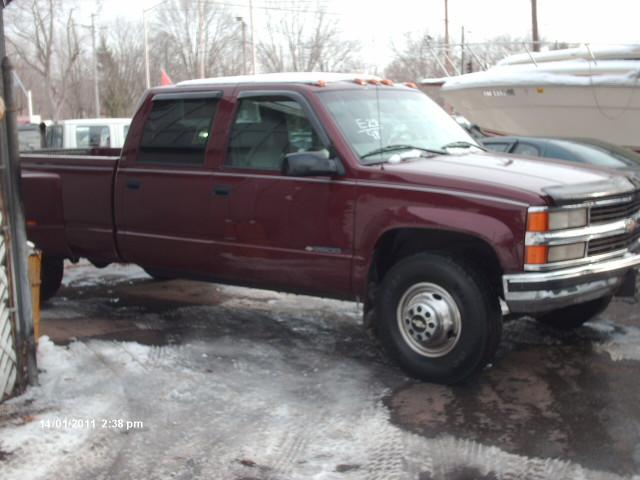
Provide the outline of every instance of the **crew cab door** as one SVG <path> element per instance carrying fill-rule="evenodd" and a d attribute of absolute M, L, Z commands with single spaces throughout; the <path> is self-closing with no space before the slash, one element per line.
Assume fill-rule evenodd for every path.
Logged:
<path fill-rule="evenodd" d="M 125 260 L 154 270 L 184 272 L 207 273 L 213 244 L 212 227 L 210 222 L 213 179 L 212 167 L 214 160 L 212 152 L 214 120 L 222 92 L 186 92 L 178 93 L 156 94 L 150 104 L 143 107 L 147 109 L 143 127 L 135 123 L 137 131 L 131 131 L 138 148 L 133 149 L 125 148 L 117 174 L 115 185 L 117 240 L 121 255 Z"/>
<path fill-rule="evenodd" d="M 349 295 L 353 237 L 353 223 L 355 203 L 355 183 L 341 177 L 289 177 L 281 173 L 285 154 L 294 152 L 329 149 L 329 140 L 302 95 L 292 92 L 269 93 L 248 91 L 240 93 L 230 131 L 225 160 L 215 175 L 214 191 L 218 202 L 216 211 L 225 213 L 222 246 L 224 253 L 218 257 L 222 271 L 236 280 L 272 288 L 340 296 Z"/>

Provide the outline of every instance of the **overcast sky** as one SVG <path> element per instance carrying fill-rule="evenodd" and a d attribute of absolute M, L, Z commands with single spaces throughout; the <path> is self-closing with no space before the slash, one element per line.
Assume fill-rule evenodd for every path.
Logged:
<path fill-rule="evenodd" d="M 442 35 L 444 30 L 444 0 L 320 0 L 320 4 L 339 21 L 346 36 L 359 40 L 363 45 L 362 55 L 365 64 L 383 67 L 389 62 L 392 53 L 391 44 L 402 45 L 405 32 L 418 32 L 426 30 L 433 36 Z M 553 41 L 604 43 L 640 43 L 640 0 L 538 0 L 539 31 L 544 39 Z M 453 41 L 459 42 L 461 27 L 465 26 L 465 38 L 467 42 L 477 42 L 503 34 L 519 37 L 529 36 L 531 27 L 530 0 L 449 0 L 450 33 Z M 141 18 L 143 8 L 150 8 L 163 2 L 159 0 L 102 0 L 102 11 L 100 17 L 103 21 L 113 17 Z M 267 0 L 254 0 L 254 19 L 256 26 L 256 38 L 259 38 L 260 26 L 264 24 L 267 12 L 259 7 L 268 4 Z M 223 0 L 220 2 L 235 5 L 229 7 L 235 15 L 249 16 L 248 9 L 249 0 Z M 279 3 L 290 7 L 315 9 L 319 0 L 276 1 L 270 4 Z M 95 7 L 96 2 L 92 0 L 80 0 L 84 15 L 90 13 Z"/>

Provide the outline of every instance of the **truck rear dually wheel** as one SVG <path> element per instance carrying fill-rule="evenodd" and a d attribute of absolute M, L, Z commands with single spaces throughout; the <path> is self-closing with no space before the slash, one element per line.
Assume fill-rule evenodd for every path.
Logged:
<path fill-rule="evenodd" d="M 585 303 L 574 305 L 542 314 L 536 316 L 536 320 L 541 323 L 559 330 L 572 330 L 578 328 L 601 313 L 605 311 L 612 299 L 612 296 L 606 296 Z"/>
<path fill-rule="evenodd" d="M 499 343 L 502 320 L 497 296 L 483 275 L 471 266 L 441 254 L 421 253 L 403 259 L 391 268 L 384 277 L 376 299 L 376 313 L 377 331 L 386 350 L 410 375 L 425 380 L 448 384 L 461 382 L 483 368 L 493 357 Z"/>
<path fill-rule="evenodd" d="M 41 266 L 41 274 L 40 297 L 41 301 L 43 302 L 53 297 L 57 292 L 61 286 L 64 270 L 64 262 L 62 258 L 50 257 L 46 255 L 43 255 Z"/>

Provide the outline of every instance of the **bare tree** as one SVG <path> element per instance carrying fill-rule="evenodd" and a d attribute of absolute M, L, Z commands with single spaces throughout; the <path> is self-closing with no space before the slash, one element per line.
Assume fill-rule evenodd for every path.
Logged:
<path fill-rule="evenodd" d="M 385 76 L 397 81 L 418 81 L 425 78 L 435 78 L 458 74 L 467 73 L 488 68 L 507 56 L 525 51 L 529 43 L 526 39 L 507 36 L 499 36 L 481 43 L 471 43 L 463 45 L 446 44 L 442 39 L 435 38 L 425 32 L 417 37 L 410 34 L 406 35 L 404 45 L 401 49 L 393 47 L 394 55 L 392 60 L 385 70 Z M 464 48 L 465 64 L 460 68 L 462 48 Z"/>
<path fill-rule="evenodd" d="M 145 75 L 143 62 L 144 48 L 140 34 L 141 26 L 123 19 L 118 19 L 109 24 L 106 35 L 102 36 L 98 52 L 98 57 L 101 87 L 101 104 L 106 115 L 112 117 L 124 117 L 132 115 L 136 104 L 145 89 Z"/>
<path fill-rule="evenodd" d="M 21 0 L 7 10 L 8 20 L 6 24 L 8 28 L 7 39 L 10 50 L 24 66 L 36 72 L 42 83 L 47 115 L 54 119 L 59 118 L 69 93 L 70 73 L 80 58 L 81 54 L 79 32 L 73 17 L 74 10 L 69 3 L 58 0 Z"/>
<path fill-rule="evenodd" d="M 408 33 L 405 37 L 405 43 L 402 49 L 393 46 L 394 57 L 390 64 L 385 68 L 385 76 L 396 81 L 416 81 L 424 78 L 433 77 L 442 77 L 447 75 L 447 71 L 452 66 L 444 63 L 451 57 L 451 52 L 447 53 L 450 46 L 431 36 L 427 31 L 416 37 Z M 454 63 L 452 58 L 450 63 Z"/>
<path fill-rule="evenodd" d="M 328 20 L 324 10 L 313 12 L 288 12 L 281 15 L 270 15 L 267 24 L 266 33 L 262 40 L 257 44 L 257 52 L 262 69 L 268 72 L 299 71 L 351 71 L 362 67 L 357 58 L 359 47 L 357 42 L 346 39 L 342 36 L 337 22 Z"/>
<path fill-rule="evenodd" d="M 166 47 L 163 66 L 179 79 L 224 75 L 241 71 L 241 56 L 237 50 L 241 43 L 239 25 L 224 6 L 212 2 L 183 0 L 172 0 L 156 10 L 156 15 L 153 27 L 154 33 L 152 41 L 154 45 L 162 45 Z"/>

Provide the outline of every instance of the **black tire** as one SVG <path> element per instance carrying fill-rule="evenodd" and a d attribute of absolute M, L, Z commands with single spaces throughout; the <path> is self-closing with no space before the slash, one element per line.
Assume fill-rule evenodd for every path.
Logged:
<path fill-rule="evenodd" d="M 561 330 L 572 330 L 578 328 L 604 311 L 609 305 L 613 296 L 607 296 L 584 303 L 567 307 L 535 316 L 537 321 L 545 325 Z"/>
<path fill-rule="evenodd" d="M 458 383 L 472 376 L 492 360 L 499 344 L 502 328 L 502 319 L 498 297 L 488 282 L 479 271 L 468 265 L 441 254 L 422 253 L 405 258 L 393 266 L 384 276 L 376 298 L 376 327 L 381 342 L 390 356 L 410 375 L 423 380 L 447 384 Z M 433 311 L 436 328 L 425 344 L 415 339 L 411 328 L 433 326 L 427 313 L 417 314 L 420 309 L 416 306 L 416 315 L 403 313 L 407 296 L 416 289 L 425 288 L 430 289 L 433 284 L 448 296 L 444 300 L 440 294 L 422 293 L 415 298 L 426 298 L 423 311 Z M 424 353 L 417 351 L 435 338 L 443 325 L 440 313 L 430 307 L 440 308 L 437 301 L 445 301 L 448 307 L 452 303 L 457 310 L 458 326 L 455 340 L 450 340 L 454 332 L 450 331 L 443 341 L 452 343 L 438 352 Z M 424 321 L 415 323 L 419 314 Z M 408 304 L 412 313 L 414 303 Z M 419 301 L 416 305 L 423 307 Z"/>
<path fill-rule="evenodd" d="M 41 274 L 40 297 L 41 302 L 47 301 L 55 295 L 61 286 L 64 270 L 64 266 L 63 259 L 54 257 L 50 257 L 43 255 L 41 266 Z"/>

